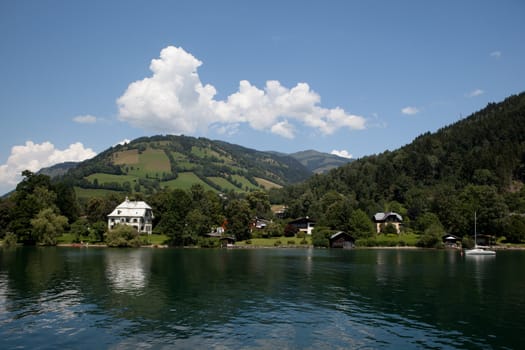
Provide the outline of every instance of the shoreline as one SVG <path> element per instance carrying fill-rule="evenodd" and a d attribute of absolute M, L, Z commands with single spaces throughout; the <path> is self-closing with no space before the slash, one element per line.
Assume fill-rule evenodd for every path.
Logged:
<path fill-rule="evenodd" d="M 289 245 L 273 246 L 251 245 L 236 245 L 228 247 L 207 248 L 203 248 L 196 246 L 179 247 L 166 245 L 144 245 L 136 248 L 164 249 L 171 248 L 194 249 L 310 249 L 314 248 L 319 249 L 353 250 L 372 250 L 376 249 L 387 250 L 439 250 L 462 251 L 462 248 L 425 248 L 413 246 L 385 246 L 363 247 L 355 247 L 348 249 L 321 247 L 315 247 L 311 245 Z M 105 244 L 99 244 L 61 243 L 56 245 L 56 247 L 77 248 L 115 248 L 113 247 L 109 247 Z M 503 246 L 494 246 L 490 249 L 497 250 L 525 250 L 525 247 Z"/>

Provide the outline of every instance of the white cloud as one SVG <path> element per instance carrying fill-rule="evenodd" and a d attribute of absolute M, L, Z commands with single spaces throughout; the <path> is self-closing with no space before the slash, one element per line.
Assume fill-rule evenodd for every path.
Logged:
<path fill-rule="evenodd" d="M 84 124 L 92 124 L 97 122 L 97 117 L 90 115 L 78 115 L 73 118 L 73 121 L 77 123 Z"/>
<path fill-rule="evenodd" d="M 293 139 L 294 137 L 294 127 L 287 121 L 283 121 L 276 124 L 271 127 L 271 132 L 286 138 Z"/>
<path fill-rule="evenodd" d="M 346 150 L 332 150 L 330 154 L 338 156 L 343 158 L 347 158 L 349 159 L 353 158 L 353 155 L 351 154 Z"/>
<path fill-rule="evenodd" d="M 477 89 L 467 94 L 467 97 L 474 97 L 479 96 L 485 93 L 484 92 L 484 91 L 480 89 Z"/>
<path fill-rule="evenodd" d="M 6 164 L 0 165 L 0 193 L 4 193 L 13 189 L 22 179 L 21 173 L 25 170 L 36 172 L 45 167 L 68 161 L 82 161 L 93 157 L 97 154 L 90 148 L 84 148 L 83 144 L 79 142 L 72 144 L 66 149 L 62 150 L 56 149 L 52 143 L 48 142 L 44 142 L 40 144 L 36 144 L 31 141 L 26 141 L 25 145 L 21 145 L 13 146 L 9 157 Z"/>
<path fill-rule="evenodd" d="M 331 134 L 339 128 L 364 129 L 367 121 L 361 116 L 348 114 L 341 108 L 326 109 L 320 106 L 320 96 L 305 83 L 298 83 L 295 87 L 289 88 L 282 86 L 278 80 L 267 81 L 264 88 L 260 89 L 246 80 L 240 81 L 238 91 L 230 95 L 224 100 L 215 100 L 216 90 L 212 85 L 202 85 L 197 70 L 203 63 L 181 48 L 170 46 L 162 49 L 159 59 L 152 59 L 150 66 L 152 76 L 130 84 L 125 92 L 117 101 L 119 109 L 119 119 L 145 130 L 178 134 L 192 134 L 198 132 L 205 132 L 211 125 L 218 130 L 235 130 L 240 123 L 246 123 L 252 128 L 258 130 L 268 130 L 278 135 L 288 138 L 294 138 L 294 130 L 288 119 L 318 130 L 325 135 Z M 236 126 L 230 129 L 229 125 Z"/>
<path fill-rule="evenodd" d="M 496 58 L 500 58 L 502 54 L 500 51 L 494 51 L 490 53 L 490 56 Z"/>
<path fill-rule="evenodd" d="M 127 139 L 123 139 L 123 140 L 114 145 L 114 146 L 119 145 L 125 145 L 131 142 L 131 140 Z"/>
<path fill-rule="evenodd" d="M 414 115 L 419 113 L 420 111 L 417 107 L 409 106 L 408 106 L 401 109 L 401 112 L 406 115 Z"/>

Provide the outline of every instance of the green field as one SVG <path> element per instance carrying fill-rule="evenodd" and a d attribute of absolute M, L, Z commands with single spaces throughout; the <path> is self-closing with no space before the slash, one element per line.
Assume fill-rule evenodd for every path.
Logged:
<path fill-rule="evenodd" d="M 255 179 L 260 186 L 266 189 L 278 188 L 282 188 L 282 186 L 265 179 L 256 177 Z"/>
<path fill-rule="evenodd" d="M 163 150 L 148 148 L 143 153 L 139 154 L 137 163 L 129 166 L 123 165 L 128 174 L 143 178 L 149 176 L 149 177 L 162 178 L 163 175 L 167 174 L 171 174 L 171 168 L 169 159 Z"/>
<path fill-rule="evenodd" d="M 242 189 L 244 190 L 248 189 L 248 191 L 250 190 L 254 190 L 259 189 L 261 188 L 253 184 L 244 177 L 240 175 L 233 175 L 232 178 L 236 181 L 240 182 L 242 185 Z"/>
<path fill-rule="evenodd" d="M 78 199 L 88 199 L 94 197 L 105 197 L 110 194 L 113 194 L 122 195 L 122 192 L 110 190 L 102 189 L 86 189 L 78 187 L 75 186 L 74 190 L 76 195 Z"/>
<path fill-rule="evenodd" d="M 100 173 L 96 173 L 90 175 L 85 178 L 88 179 L 92 184 L 96 178 L 97 180 L 100 185 L 110 183 L 116 183 L 123 184 L 124 182 L 128 182 L 133 185 L 137 180 L 137 177 L 132 175 L 120 175 Z"/>
<path fill-rule="evenodd" d="M 217 191 L 209 185 L 203 181 L 196 175 L 192 172 L 182 172 L 184 173 L 179 173 L 177 178 L 166 182 L 162 182 L 161 185 L 163 188 L 178 189 L 186 190 L 190 189 L 193 184 L 199 184 L 203 186 L 206 191 L 208 190 Z"/>
<path fill-rule="evenodd" d="M 241 192 L 242 190 L 224 178 L 220 177 L 207 177 L 210 181 L 217 185 L 221 188 L 228 191 L 228 190 L 232 190 L 237 192 Z"/>

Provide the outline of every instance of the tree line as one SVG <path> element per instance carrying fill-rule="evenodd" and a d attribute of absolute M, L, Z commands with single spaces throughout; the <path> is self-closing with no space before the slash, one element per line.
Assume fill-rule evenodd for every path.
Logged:
<path fill-rule="evenodd" d="M 525 189 L 523 185 L 525 178 L 525 93 L 510 97 L 498 104 L 492 103 L 482 110 L 465 119 L 435 132 L 421 135 L 411 143 L 397 150 L 365 157 L 331 171 L 325 175 L 316 175 L 302 183 L 271 192 L 272 201 L 286 203 L 291 216 L 308 216 L 317 218 L 334 229 L 343 229 L 345 225 L 342 218 L 350 218 L 354 212 L 360 210 L 370 216 L 377 212 L 395 211 L 404 217 L 404 230 L 422 233 L 428 230 L 440 233 L 450 233 L 460 237 L 472 235 L 474 227 L 474 211 L 478 214 L 478 233 L 507 238 L 509 242 L 522 242 L 525 238 Z"/>

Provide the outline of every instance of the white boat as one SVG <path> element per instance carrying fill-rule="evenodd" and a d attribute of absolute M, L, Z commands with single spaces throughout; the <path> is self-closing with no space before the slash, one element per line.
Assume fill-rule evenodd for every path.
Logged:
<path fill-rule="evenodd" d="M 487 249 L 486 248 L 482 248 L 478 246 L 476 246 L 472 249 L 466 250 L 465 253 L 467 255 L 494 255 L 497 253 L 493 250 Z"/>
<path fill-rule="evenodd" d="M 491 250 L 477 245 L 477 235 L 476 220 L 477 222 L 476 212 L 475 212 L 474 233 L 474 242 L 475 244 L 473 249 L 471 249 L 465 250 L 465 255 L 494 255 L 497 253 L 493 250 Z"/>

